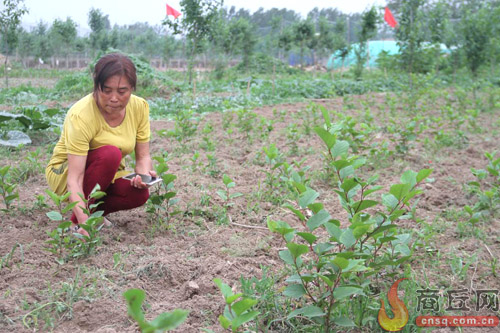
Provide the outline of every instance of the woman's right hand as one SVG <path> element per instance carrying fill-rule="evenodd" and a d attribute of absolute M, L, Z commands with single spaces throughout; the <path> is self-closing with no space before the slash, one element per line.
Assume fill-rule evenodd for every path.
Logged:
<path fill-rule="evenodd" d="M 87 237 L 89 237 L 89 235 L 87 231 L 85 229 L 78 225 L 73 223 L 71 227 L 71 231 L 72 229 L 74 233 L 75 232 Z M 76 228 L 79 227 L 78 229 Z"/>

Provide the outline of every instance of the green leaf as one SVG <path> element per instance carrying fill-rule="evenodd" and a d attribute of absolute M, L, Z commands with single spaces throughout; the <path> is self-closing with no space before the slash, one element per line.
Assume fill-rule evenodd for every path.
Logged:
<path fill-rule="evenodd" d="M 306 307 L 297 309 L 291 312 L 287 317 L 287 319 L 290 319 L 295 317 L 299 315 L 302 315 L 309 318 L 318 317 L 324 316 L 325 314 L 320 308 L 312 305 Z"/>
<path fill-rule="evenodd" d="M 248 310 L 255 305 L 258 301 L 253 299 L 247 298 L 243 298 L 243 299 L 233 304 L 231 308 L 235 313 L 238 316 L 242 314 L 246 311 Z"/>
<path fill-rule="evenodd" d="M 305 208 L 310 204 L 314 202 L 319 195 L 319 193 L 311 189 L 308 189 L 308 190 L 300 195 L 299 200 L 299 205 L 301 208 Z"/>
<path fill-rule="evenodd" d="M 397 198 L 394 195 L 390 194 L 383 194 L 382 197 L 382 204 L 388 208 L 388 210 L 392 210 L 396 208 L 399 202 Z"/>
<path fill-rule="evenodd" d="M 225 186 L 229 186 L 227 185 L 230 184 L 232 182 L 231 178 L 230 178 L 225 174 L 223 174 L 223 182 Z"/>
<path fill-rule="evenodd" d="M 231 321 L 222 315 L 219 316 L 219 321 L 221 325 L 224 329 L 228 329 L 231 325 Z"/>
<path fill-rule="evenodd" d="M 290 242 L 286 244 L 286 245 L 294 259 L 295 259 L 301 256 L 301 255 L 309 252 L 309 250 L 308 246 L 302 244 L 298 244 Z"/>
<path fill-rule="evenodd" d="M 360 212 L 366 209 L 377 205 L 378 203 L 378 201 L 370 200 L 364 200 L 356 202 L 352 205 L 352 206 L 355 212 Z"/>
<path fill-rule="evenodd" d="M 218 286 L 222 293 L 225 299 L 233 295 L 232 289 L 220 279 L 218 278 L 214 278 L 213 280 L 216 285 Z"/>
<path fill-rule="evenodd" d="M 251 311 L 236 317 L 233 320 L 231 327 L 234 333 L 235 332 L 236 332 L 239 327 L 245 323 L 252 320 L 260 314 L 260 312 L 256 311 Z"/>
<path fill-rule="evenodd" d="M 353 229 L 353 236 L 357 239 L 361 238 L 361 236 L 365 235 L 368 230 L 370 229 L 370 225 L 360 225 L 362 226 L 358 226 Z"/>
<path fill-rule="evenodd" d="M 55 193 L 47 189 L 45 192 L 47 193 L 54 203 L 58 206 L 60 203 L 61 202 L 59 196 Z"/>
<path fill-rule="evenodd" d="M 126 300 L 128 305 L 128 314 L 141 325 L 144 321 L 144 315 L 142 311 L 142 304 L 145 298 L 145 292 L 140 289 L 129 289 L 124 292 L 123 296 Z"/>
<path fill-rule="evenodd" d="M 341 179 L 344 179 L 354 174 L 354 170 L 353 166 L 350 165 L 340 170 L 339 175 Z"/>
<path fill-rule="evenodd" d="M 416 179 L 417 173 L 411 170 L 408 170 L 404 172 L 400 179 L 401 183 L 410 185 L 410 188 L 414 187 L 416 185 L 417 181 Z"/>
<path fill-rule="evenodd" d="M 335 157 L 340 157 L 345 154 L 347 154 L 349 147 L 349 143 L 346 141 L 342 141 L 340 140 L 336 142 L 332 150 L 332 156 Z"/>
<path fill-rule="evenodd" d="M 293 266 L 294 264 L 294 259 L 292 255 L 289 250 L 283 250 L 279 252 L 279 257 L 286 263 Z"/>
<path fill-rule="evenodd" d="M 307 223 L 308 228 L 312 231 L 329 221 L 331 217 L 329 213 L 326 210 L 322 209 L 316 214 L 310 217 Z"/>
<path fill-rule="evenodd" d="M 396 185 L 392 185 L 389 192 L 390 194 L 394 195 L 395 198 L 399 200 L 399 201 L 403 199 L 405 195 L 409 192 L 411 188 L 409 184 L 394 184 Z"/>
<path fill-rule="evenodd" d="M 162 313 L 155 318 L 155 319 L 149 323 L 156 328 L 162 331 L 175 329 L 185 321 L 190 311 L 180 309 L 176 309 L 169 313 Z"/>
<path fill-rule="evenodd" d="M 364 294 L 363 289 L 359 287 L 349 286 L 340 286 L 342 287 L 338 287 L 333 291 L 333 295 L 336 300 L 341 300 L 355 294 L 362 295 Z"/>
<path fill-rule="evenodd" d="M 284 207 L 288 209 L 294 213 L 301 221 L 305 221 L 305 217 L 300 210 L 295 209 L 295 208 L 288 204 L 284 205 Z"/>
<path fill-rule="evenodd" d="M 334 135 L 328 132 L 328 131 L 321 127 L 315 127 L 314 130 L 316 133 L 322 140 L 325 144 L 328 150 L 330 150 L 334 145 L 336 141 L 336 139 Z"/>
<path fill-rule="evenodd" d="M 349 260 L 342 257 L 336 256 L 331 262 L 341 269 L 343 270 L 343 269 L 347 268 L 349 264 Z"/>
<path fill-rule="evenodd" d="M 432 173 L 433 169 L 423 169 L 419 171 L 416 177 L 417 184 L 418 183 L 420 182 L 429 176 Z"/>
<path fill-rule="evenodd" d="M 297 232 L 297 235 L 301 237 L 305 240 L 311 245 L 317 240 L 317 237 L 314 235 L 310 233 L 301 232 Z"/>
<path fill-rule="evenodd" d="M 347 249 L 353 246 L 356 242 L 356 240 L 351 229 L 345 229 L 341 236 L 339 240 L 345 247 Z"/>
<path fill-rule="evenodd" d="M 302 284 L 292 284 L 288 286 L 287 287 L 283 293 L 285 296 L 297 299 L 306 294 L 306 292 Z"/>
<path fill-rule="evenodd" d="M 322 280 L 331 288 L 333 285 L 333 281 L 329 278 L 323 275 L 320 275 L 319 273 L 318 277 Z"/>
<path fill-rule="evenodd" d="M 55 221 L 62 221 L 63 219 L 63 217 L 60 213 L 55 211 L 51 211 L 46 213 L 47 217 L 49 217 L 50 220 Z"/>
<path fill-rule="evenodd" d="M 342 316 L 343 317 L 337 317 L 333 319 L 333 321 L 336 325 L 344 327 L 356 327 L 356 325 L 350 318 Z"/>
<path fill-rule="evenodd" d="M 223 201 L 226 201 L 228 199 L 226 195 L 226 192 L 223 190 L 217 190 L 216 192 Z"/>
<path fill-rule="evenodd" d="M 237 293 L 232 295 L 231 295 L 226 298 L 226 304 L 231 304 L 241 297 L 242 297 L 243 294 L 241 293 Z"/>
<path fill-rule="evenodd" d="M 327 230 L 329 235 L 335 239 L 336 241 L 340 241 L 340 238 L 342 234 L 342 230 L 340 229 L 338 225 L 329 221 L 329 222 L 325 224 L 325 226 Z"/>
<path fill-rule="evenodd" d="M 72 210 L 78 203 L 76 200 L 75 202 L 73 202 L 69 204 L 64 208 L 62 209 L 62 213 L 66 213 Z"/>

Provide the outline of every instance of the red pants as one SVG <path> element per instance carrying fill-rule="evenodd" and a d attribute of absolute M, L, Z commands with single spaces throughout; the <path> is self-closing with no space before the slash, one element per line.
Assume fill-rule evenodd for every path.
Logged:
<path fill-rule="evenodd" d="M 89 151 L 87 158 L 83 183 L 83 188 L 85 199 L 89 196 L 96 184 L 100 185 L 101 191 L 106 192 L 107 195 L 101 199 L 102 203 L 95 210 L 104 210 L 104 215 L 121 210 L 132 209 L 143 205 L 149 199 L 149 193 L 148 189 L 139 189 L 131 186 L 130 181 L 120 178 L 116 179 L 114 183 L 111 183 L 119 167 L 122 156 L 121 152 L 117 147 L 108 145 Z M 74 213 L 71 218 L 72 223 L 78 223 Z"/>

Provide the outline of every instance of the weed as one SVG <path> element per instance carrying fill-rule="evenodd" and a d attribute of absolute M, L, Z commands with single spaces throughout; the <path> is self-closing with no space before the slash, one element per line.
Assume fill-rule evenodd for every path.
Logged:
<path fill-rule="evenodd" d="M 15 243 L 10 252 L 5 255 L 1 258 L 0 259 L 0 271 L 4 268 L 9 268 L 11 264 L 11 261 L 14 255 L 16 249 L 18 248 L 20 249 L 21 257 L 21 262 L 24 262 L 24 253 L 22 245 L 19 243 Z"/>

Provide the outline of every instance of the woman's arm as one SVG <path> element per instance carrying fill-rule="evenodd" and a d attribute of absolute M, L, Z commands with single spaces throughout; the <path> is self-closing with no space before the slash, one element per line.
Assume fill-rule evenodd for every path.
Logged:
<path fill-rule="evenodd" d="M 83 211 L 81 207 L 85 208 L 87 206 L 83 200 L 78 194 L 79 193 L 83 195 L 83 183 L 87 156 L 83 156 L 68 154 L 68 168 L 67 189 L 70 194 L 69 198 L 69 202 L 78 202 L 78 204 L 72 209 L 76 216 L 79 224 L 84 224 L 88 217 Z"/>
<path fill-rule="evenodd" d="M 156 173 L 153 169 L 152 160 L 150 155 L 149 146 L 149 142 L 144 143 L 136 143 L 135 150 L 136 163 L 135 170 L 136 173 L 141 174 L 151 175 L 153 177 L 157 177 Z M 131 185 L 138 188 L 145 188 L 149 187 L 142 181 L 142 179 L 138 176 L 131 181 Z"/>

